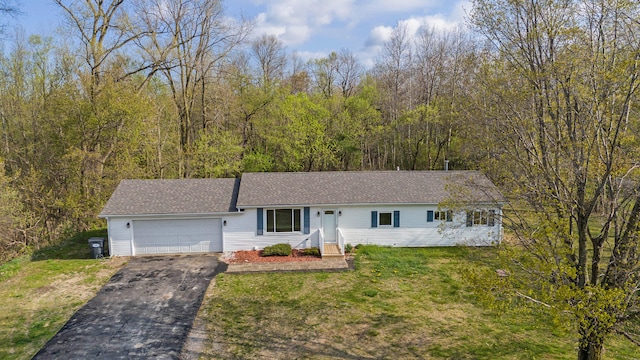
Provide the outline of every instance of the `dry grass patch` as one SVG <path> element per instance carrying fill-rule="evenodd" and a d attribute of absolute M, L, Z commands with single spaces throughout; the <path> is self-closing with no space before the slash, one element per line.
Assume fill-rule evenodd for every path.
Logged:
<path fill-rule="evenodd" d="M 121 258 L 102 260 L 89 259 L 89 250 L 86 239 L 95 233 L 79 235 L 52 249 L 42 251 L 31 257 L 22 257 L 0 266 L 0 302 L 7 311 L 0 312 L 0 359 L 30 359 L 64 324 L 72 315 L 77 310 L 89 300 L 115 272 L 124 265 L 125 260 Z M 86 258 L 68 258 L 82 255 Z"/>

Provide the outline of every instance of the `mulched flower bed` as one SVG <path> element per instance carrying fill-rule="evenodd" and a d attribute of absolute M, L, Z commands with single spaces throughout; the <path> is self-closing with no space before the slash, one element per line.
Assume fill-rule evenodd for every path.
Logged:
<path fill-rule="evenodd" d="M 309 255 L 304 255 L 303 251 L 296 249 L 292 249 L 292 252 L 290 256 L 262 256 L 262 250 L 252 251 L 239 251 L 233 252 L 229 257 L 225 258 L 225 262 L 232 264 L 248 263 L 273 262 L 286 262 L 309 261 L 320 261 L 321 257 Z"/>

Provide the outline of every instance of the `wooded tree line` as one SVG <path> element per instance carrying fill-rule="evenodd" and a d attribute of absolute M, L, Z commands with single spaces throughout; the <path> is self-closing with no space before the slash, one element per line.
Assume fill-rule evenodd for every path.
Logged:
<path fill-rule="evenodd" d="M 396 28 L 371 69 L 365 69 L 350 49 L 338 49 L 324 58 L 304 62 L 273 36 L 250 37 L 251 21 L 227 19 L 220 1 L 195 0 L 55 1 L 66 16 L 67 38 L 17 33 L 0 56 L 0 111 L 2 142 L 0 149 L 0 259 L 56 241 L 63 233 L 102 225 L 95 217 L 121 178 L 233 177 L 247 171 L 401 170 L 443 169 L 445 158 L 453 169 L 483 169 L 509 198 L 506 221 L 519 251 L 504 264 L 516 275 L 492 285 L 485 295 L 551 309 L 579 334 L 579 359 L 599 359 L 605 337 L 616 331 L 640 345 L 639 305 L 640 269 L 638 222 L 640 218 L 638 87 L 640 52 L 640 7 L 635 0 L 474 0 L 468 28 L 445 31 L 424 28 L 415 38 L 401 25 Z"/>

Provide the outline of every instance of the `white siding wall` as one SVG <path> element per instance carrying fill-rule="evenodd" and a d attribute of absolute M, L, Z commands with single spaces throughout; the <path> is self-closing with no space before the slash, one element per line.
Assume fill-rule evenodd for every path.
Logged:
<path fill-rule="evenodd" d="M 491 227 L 485 225 L 481 226 L 466 227 L 466 212 L 456 213 L 452 222 L 437 221 L 427 222 L 427 210 L 438 211 L 437 205 L 404 205 L 402 206 L 346 206 L 321 208 L 315 207 L 310 207 L 310 234 L 271 234 L 257 235 L 257 218 L 256 209 L 246 209 L 243 215 L 227 220 L 227 226 L 223 227 L 225 251 L 246 250 L 256 247 L 261 249 L 267 246 L 279 243 L 287 243 L 299 248 L 318 246 L 318 231 L 321 227 L 321 217 L 316 214 L 325 209 L 340 211 L 342 215 L 337 217 L 337 225 L 344 235 L 345 243 L 358 244 L 373 244 L 389 246 L 410 247 L 469 245 L 473 246 L 494 244 L 500 241 L 501 231 L 500 217 L 497 215 L 495 226 Z M 371 211 L 386 212 L 396 211 L 400 211 L 400 227 L 371 227 Z"/>
<path fill-rule="evenodd" d="M 126 224 L 131 222 L 131 219 L 121 218 L 108 218 L 108 234 L 109 254 L 112 256 L 131 256 L 131 241 L 132 233 L 131 228 L 127 228 Z"/>
<path fill-rule="evenodd" d="M 345 243 L 358 244 L 373 244 L 389 246 L 409 247 L 469 245 L 488 245 L 499 242 L 501 238 L 501 229 L 500 216 L 496 216 L 496 223 L 494 227 L 482 226 L 465 227 L 466 213 L 462 212 L 455 214 L 452 222 L 433 221 L 427 222 L 427 210 L 437 211 L 437 206 L 421 205 L 405 205 L 401 206 L 351 206 L 329 207 L 310 207 L 310 234 L 295 233 L 291 234 L 268 234 L 265 230 L 262 236 L 257 236 L 257 209 L 246 209 L 243 213 L 221 216 L 226 225 L 222 226 L 223 251 L 247 250 L 256 247 L 260 249 L 279 243 L 289 243 L 292 247 L 301 248 L 318 246 L 318 231 L 322 225 L 322 216 L 316 215 L 324 209 L 339 211 L 343 214 L 337 217 L 337 225 L 344 235 Z M 132 228 L 126 228 L 127 223 L 133 224 L 132 218 L 109 218 L 108 225 L 108 236 L 110 256 L 132 256 L 131 249 Z M 390 212 L 400 211 L 400 227 L 371 227 L 371 211 Z M 166 216 L 165 218 L 178 218 Z M 304 216 L 302 211 L 302 221 Z"/>
<path fill-rule="evenodd" d="M 256 234 L 256 210 L 247 210 L 239 216 L 225 218 L 227 225 L 223 227 L 223 251 L 227 251 L 246 250 L 251 249 L 254 245 L 250 240 L 254 238 Z"/>
<path fill-rule="evenodd" d="M 266 224 L 264 227 L 263 235 L 257 235 L 257 209 L 246 209 L 242 215 L 231 218 L 226 218 L 228 225 L 223 227 L 224 247 L 224 251 L 249 250 L 255 247 L 262 249 L 267 246 L 273 245 L 279 243 L 288 243 L 295 248 L 305 248 L 314 246 L 318 247 L 318 238 L 316 232 L 320 225 L 320 219 L 317 215 L 318 208 L 310 207 L 310 234 L 297 233 L 287 234 L 270 234 L 266 232 Z M 304 227 L 304 220 L 303 207 L 300 207 L 301 211 L 301 227 Z"/>
<path fill-rule="evenodd" d="M 482 226 L 466 227 L 466 212 L 460 212 L 455 214 L 452 222 L 439 221 L 427 222 L 427 210 L 438 211 L 437 205 L 406 205 L 401 206 L 342 207 L 342 215 L 339 219 L 339 225 L 345 237 L 345 243 L 358 244 L 372 244 L 388 246 L 411 247 L 436 246 L 452 246 L 461 244 L 474 246 L 481 245 L 487 245 L 498 242 L 500 238 L 500 224 L 497 219 L 494 227 Z M 371 211 L 384 212 L 400 211 L 400 228 L 384 227 L 371 228 Z"/>

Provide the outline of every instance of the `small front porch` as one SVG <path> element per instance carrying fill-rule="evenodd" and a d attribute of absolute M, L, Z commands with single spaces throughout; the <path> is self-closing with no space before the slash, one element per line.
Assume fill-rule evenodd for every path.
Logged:
<path fill-rule="evenodd" d="M 319 248 L 323 259 L 331 259 L 333 258 L 344 259 L 345 255 L 344 242 L 344 237 L 340 228 L 336 228 L 336 235 L 333 241 L 327 241 L 324 232 L 322 228 L 318 230 L 319 240 Z"/>

